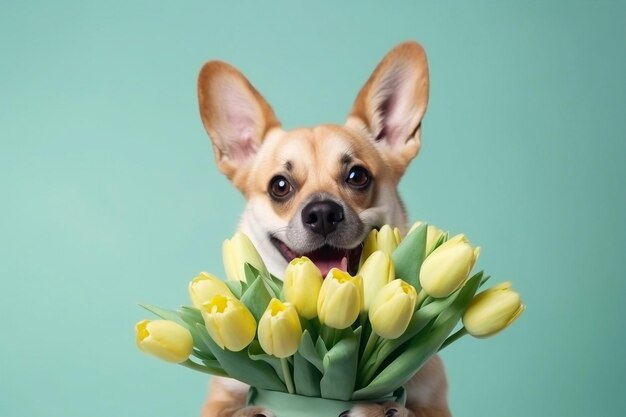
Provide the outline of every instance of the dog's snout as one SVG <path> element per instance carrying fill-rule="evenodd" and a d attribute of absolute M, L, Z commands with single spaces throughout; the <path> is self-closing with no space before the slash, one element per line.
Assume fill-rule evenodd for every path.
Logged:
<path fill-rule="evenodd" d="M 341 205 L 331 200 L 320 201 L 312 202 L 306 205 L 302 211 L 302 218 L 303 224 L 314 232 L 321 235 L 326 236 L 330 233 L 336 230 L 338 224 L 344 220 L 344 211 Z"/>

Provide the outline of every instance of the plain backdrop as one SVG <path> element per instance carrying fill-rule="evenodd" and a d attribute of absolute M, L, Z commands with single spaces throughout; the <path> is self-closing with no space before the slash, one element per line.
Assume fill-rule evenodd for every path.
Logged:
<path fill-rule="evenodd" d="M 220 246 L 235 229 L 244 201 L 215 167 L 210 143 L 198 117 L 195 77 L 204 61 L 218 58 L 236 65 L 268 99 L 286 128 L 329 122 L 342 123 L 358 90 L 384 54 L 406 38 L 421 41 L 429 56 L 432 99 L 424 122 L 423 149 L 406 174 L 400 188 L 412 220 L 424 219 L 454 233 L 462 231 L 483 248 L 479 266 L 492 275 L 493 283 L 510 279 L 523 295 L 528 310 L 514 326 L 491 340 L 463 339 L 443 352 L 450 383 L 450 403 L 456 417 L 525 416 L 609 417 L 626 415 L 626 339 L 624 322 L 626 226 L 626 3 L 618 1 L 504 2 L 294 2 L 3 1 L 0 16 L 0 415 L 8 417 L 59 416 L 195 416 L 206 393 L 206 376 L 144 356 L 134 347 L 134 322 L 151 316 L 136 305 L 143 301 L 171 308 L 187 302 L 187 282 L 202 269 L 222 275 Z"/>

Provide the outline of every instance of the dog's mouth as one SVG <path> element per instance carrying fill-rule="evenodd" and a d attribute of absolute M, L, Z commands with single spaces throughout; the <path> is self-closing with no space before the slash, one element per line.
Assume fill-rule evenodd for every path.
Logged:
<path fill-rule="evenodd" d="M 288 263 L 295 258 L 305 256 L 311 260 L 317 267 L 324 278 L 332 268 L 337 268 L 353 275 L 357 272 L 361 254 L 364 244 L 360 244 L 355 247 L 350 249 L 344 248 L 337 248 L 329 245 L 325 245 L 315 250 L 305 253 L 297 253 L 288 247 L 285 243 L 274 237 L 270 237 L 272 242 Z"/>

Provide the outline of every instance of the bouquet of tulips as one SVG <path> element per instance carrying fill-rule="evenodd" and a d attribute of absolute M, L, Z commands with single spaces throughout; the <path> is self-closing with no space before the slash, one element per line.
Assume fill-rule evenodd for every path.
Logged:
<path fill-rule="evenodd" d="M 317 398 L 316 409 L 335 403 L 334 411 L 349 408 L 349 403 L 356 401 L 404 401 L 403 386 L 431 356 L 467 333 L 477 337 L 491 336 L 508 326 L 524 309 L 519 294 L 511 290 L 511 283 L 503 283 L 476 295 L 477 291 L 489 278 L 482 272 L 470 273 L 480 252 L 462 234 L 451 237 L 433 225 L 417 222 L 402 241 L 399 231 L 388 226 L 372 231 L 364 243 L 359 269 L 355 276 L 334 268 L 324 278 L 313 263 L 304 256 L 289 262 L 282 281 L 270 274 L 249 239 L 240 232 L 224 243 L 224 266 L 229 279 L 225 282 L 208 273 L 202 273 L 190 282 L 189 291 L 192 305 L 171 311 L 148 305 L 143 306 L 164 320 L 142 321 L 136 325 L 137 346 L 143 351 L 168 361 L 210 374 L 234 378 L 252 386 L 248 403 L 267 406 L 279 415 L 298 415 L 287 411 L 290 402 L 307 397 Z M 464 325 L 454 332 L 460 320 Z"/>

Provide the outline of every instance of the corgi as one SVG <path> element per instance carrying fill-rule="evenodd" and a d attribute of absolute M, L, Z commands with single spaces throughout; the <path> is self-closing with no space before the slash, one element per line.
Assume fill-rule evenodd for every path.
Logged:
<path fill-rule="evenodd" d="M 424 50 L 418 43 L 410 41 L 396 46 L 380 62 L 358 94 L 344 125 L 324 125 L 287 131 L 282 128 L 270 105 L 239 71 L 225 62 L 211 60 L 201 68 L 198 80 L 198 96 L 201 119 L 211 140 L 218 168 L 245 197 L 247 203 L 238 229 L 247 234 L 274 275 L 281 276 L 290 260 L 305 255 L 316 264 L 324 277 L 332 267 L 355 273 L 358 266 L 363 242 L 371 230 L 389 224 L 400 228 L 404 234 L 407 229 L 407 215 L 396 188 L 408 165 L 420 150 L 423 118 L 427 107 L 429 88 L 428 64 Z M 344 412 L 340 417 L 448 417 L 450 413 L 447 403 L 447 383 L 441 359 L 436 355 L 407 383 L 407 408 L 394 404 L 362 404 Z M 244 406 L 248 387 L 238 381 L 213 377 L 207 400 L 201 412 L 201 417 L 273 417 L 272 410 Z"/>

